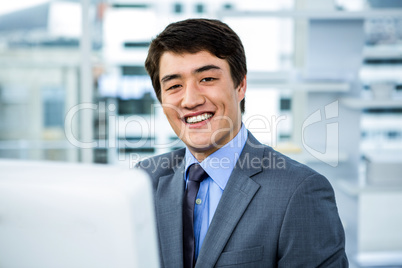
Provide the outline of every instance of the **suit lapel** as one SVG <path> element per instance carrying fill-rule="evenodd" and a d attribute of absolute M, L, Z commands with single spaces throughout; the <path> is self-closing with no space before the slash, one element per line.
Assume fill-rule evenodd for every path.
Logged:
<path fill-rule="evenodd" d="M 158 228 L 162 252 L 163 263 L 165 267 L 182 267 L 177 264 L 182 264 L 183 260 L 182 231 L 182 203 L 185 183 L 183 177 L 185 163 L 182 161 L 179 166 L 174 168 L 174 173 L 166 176 L 160 177 L 155 199 L 157 212 Z"/>
<path fill-rule="evenodd" d="M 252 159 L 256 159 L 260 160 L 263 158 L 264 150 L 263 146 L 248 132 L 248 140 L 232 173 L 229 179 L 220 201 L 214 215 L 210 226 L 203 243 L 197 262 L 196 267 L 213 267 L 217 261 L 236 226 L 242 216 L 258 190 L 260 185 L 251 179 L 250 177 L 262 171 L 261 165 L 252 165 Z"/>

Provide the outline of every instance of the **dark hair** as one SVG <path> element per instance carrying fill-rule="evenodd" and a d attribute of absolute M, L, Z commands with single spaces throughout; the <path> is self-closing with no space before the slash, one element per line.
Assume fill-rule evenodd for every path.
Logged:
<path fill-rule="evenodd" d="M 182 21 L 176 22 L 169 25 L 151 42 L 149 49 L 147 58 L 145 62 L 145 67 L 151 78 L 152 82 L 157 98 L 161 103 L 161 88 L 159 80 L 159 69 L 160 59 L 165 52 L 182 53 L 196 53 L 202 51 L 207 51 L 219 58 L 227 60 L 235 87 L 239 86 L 244 77 L 247 73 L 246 60 L 244 48 L 240 39 L 236 33 L 226 24 L 218 20 L 206 19 L 190 19 Z M 244 113 L 245 107 L 245 98 L 240 103 L 242 113 Z"/>

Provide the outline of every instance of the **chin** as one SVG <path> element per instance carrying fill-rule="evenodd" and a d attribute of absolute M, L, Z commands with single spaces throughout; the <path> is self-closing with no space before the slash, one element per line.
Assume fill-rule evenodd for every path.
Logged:
<path fill-rule="evenodd" d="M 198 151 L 204 151 L 210 149 L 211 147 L 215 147 L 216 146 L 212 143 L 210 138 L 208 139 L 204 139 L 194 138 L 195 137 L 187 139 L 184 141 L 183 141 L 186 145 L 195 149 Z"/>

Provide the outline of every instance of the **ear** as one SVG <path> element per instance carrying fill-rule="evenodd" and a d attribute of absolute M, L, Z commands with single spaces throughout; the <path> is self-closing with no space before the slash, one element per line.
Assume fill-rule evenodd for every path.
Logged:
<path fill-rule="evenodd" d="M 247 87 L 247 76 L 245 75 L 243 79 L 240 83 L 237 89 L 235 90 L 237 90 L 238 98 L 238 102 L 242 101 L 244 99 Z"/>

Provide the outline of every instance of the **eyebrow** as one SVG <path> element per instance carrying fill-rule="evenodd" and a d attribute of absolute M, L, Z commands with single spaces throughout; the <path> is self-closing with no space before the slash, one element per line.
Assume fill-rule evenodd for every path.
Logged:
<path fill-rule="evenodd" d="M 200 73 L 211 70 L 220 70 L 222 69 L 218 66 L 210 64 L 211 65 L 206 65 L 201 67 L 194 70 L 193 73 Z M 171 75 L 167 75 L 162 78 L 161 81 L 163 83 L 167 82 L 171 80 L 181 78 L 181 75 L 177 74 L 173 74 Z"/>
<path fill-rule="evenodd" d="M 215 65 L 214 65 L 210 64 L 212 65 L 207 65 L 199 68 L 194 71 L 193 73 L 199 73 L 204 72 L 210 70 L 216 69 L 217 70 L 221 70 L 221 68 Z"/>
<path fill-rule="evenodd" d="M 171 75 L 167 75 L 162 78 L 161 81 L 163 83 L 167 82 L 171 80 L 176 79 L 181 77 L 181 75 L 175 74 Z"/>

